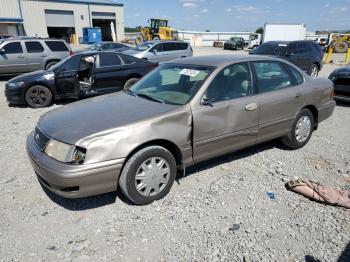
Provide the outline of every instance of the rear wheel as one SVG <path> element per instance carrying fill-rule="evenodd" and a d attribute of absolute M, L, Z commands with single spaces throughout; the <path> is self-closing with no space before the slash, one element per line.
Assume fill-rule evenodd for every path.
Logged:
<path fill-rule="evenodd" d="M 124 85 L 124 90 L 127 90 L 137 82 L 139 81 L 139 78 L 130 78 L 132 79 L 127 80 L 125 84 Z"/>
<path fill-rule="evenodd" d="M 122 192 L 129 200 L 138 205 L 147 205 L 166 196 L 169 192 L 175 179 L 176 173 L 176 163 L 172 154 L 165 148 L 158 146 L 150 146 L 140 150 L 131 157 L 127 162 L 124 167 L 119 180 L 119 185 Z"/>
<path fill-rule="evenodd" d="M 57 63 L 59 62 L 56 61 L 50 61 L 52 62 L 48 62 L 45 67 L 45 70 L 47 70 L 51 68 L 51 67 Z"/>
<path fill-rule="evenodd" d="M 49 106 L 52 102 L 52 93 L 49 88 L 46 87 L 41 85 L 34 85 L 29 88 L 26 92 L 25 97 L 26 104 L 33 108 L 41 108 Z"/>
<path fill-rule="evenodd" d="M 157 41 L 155 40 L 160 40 L 159 36 L 155 36 L 154 35 L 153 40 Z"/>
<path fill-rule="evenodd" d="M 317 77 L 318 76 L 319 68 L 317 64 L 312 64 L 309 70 L 309 75 L 313 77 Z"/>
<path fill-rule="evenodd" d="M 293 149 L 297 149 L 302 147 L 307 144 L 311 137 L 315 125 L 314 120 L 313 114 L 307 109 L 302 109 L 298 114 L 294 121 L 293 126 L 289 133 L 284 137 L 282 139 L 283 144 Z"/>

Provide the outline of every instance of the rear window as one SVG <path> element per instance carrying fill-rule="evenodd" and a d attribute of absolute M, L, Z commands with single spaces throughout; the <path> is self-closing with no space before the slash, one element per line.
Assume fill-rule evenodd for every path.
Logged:
<path fill-rule="evenodd" d="M 28 53 L 40 53 L 44 52 L 44 49 L 40 42 L 36 41 L 27 41 L 29 42 L 25 42 L 25 45 Z"/>
<path fill-rule="evenodd" d="M 67 46 L 64 42 L 60 41 L 45 41 L 46 45 L 48 46 L 51 51 L 56 52 L 65 52 L 69 51 L 68 47 Z"/>
<path fill-rule="evenodd" d="M 286 44 L 270 43 L 266 43 L 261 45 L 260 45 L 252 50 L 252 54 L 271 55 L 284 55 L 286 51 L 287 47 L 287 45 Z"/>
<path fill-rule="evenodd" d="M 133 57 L 125 56 L 127 55 L 120 54 L 120 58 L 123 60 L 124 64 L 129 65 L 127 64 L 132 64 L 136 62 Z"/>

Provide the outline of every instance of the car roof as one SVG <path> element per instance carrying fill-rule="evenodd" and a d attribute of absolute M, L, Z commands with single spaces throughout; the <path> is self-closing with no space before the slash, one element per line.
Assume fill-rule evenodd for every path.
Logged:
<path fill-rule="evenodd" d="M 51 38 L 47 38 L 31 37 L 23 36 L 21 36 L 17 37 L 11 37 L 3 40 L 8 42 L 12 41 L 29 40 L 36 40 L 40 41 L 38 40 L 49 41 L 61 41 L 65 42 L 65 40 L 61 39 Z"/>
<path fill-rule="evenodd" d="M 274 40 L 276 41 L 269 41 L 262 44 L 289 44 L 293 42 L 307 42 L 314 43 L 314 41 L 310 40 L 302 40 L 286 41 L 278 41 Z"/>
<path fill-rule="evenodd" d="M 207 56 L 195 56 L 184 58 L 177 59 L 167 62 L 167 64 L 173 64 L 171 63 L 182 64 L 194 65 L 205 66 L 211 66 L 218 67 L 237 62 L 246 62 L 260 60 L 280 61 L 284 61 L 284 60 L 274 57 L 265 56 L 257 55 L 211 55 Z"/>
<path fill-rule="evenodd" d="M 151 44 L 165 43 L 169 42 L 174 43 L 172 42 L 179 43 L 187 43 L 187 42 L 180 40 L 154 40 L 150 41 L 147 41 L 142 43 Z"/>

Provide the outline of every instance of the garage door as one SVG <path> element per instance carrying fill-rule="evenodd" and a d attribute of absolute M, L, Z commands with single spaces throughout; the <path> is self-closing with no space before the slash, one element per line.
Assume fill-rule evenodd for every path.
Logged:
<path fill-rule="evenodd" d="M 115 20 L 115 13 L 101 12 L 92 12 L 92 19 L 96 19 L 109 20 Z"/>
<path fill-rule="evenodd" d="M 73 11 L 53 10 L 45 10 L 45 15 L 47 27 L 75 27 L 74 19 L 74 15 Z"/>

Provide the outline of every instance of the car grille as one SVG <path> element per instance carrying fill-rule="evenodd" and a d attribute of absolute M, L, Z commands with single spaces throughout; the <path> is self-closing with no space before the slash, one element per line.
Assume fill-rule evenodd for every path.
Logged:
<path fill-rule="evenodd" d="M 36 127 L 34 133 L 34 139 L 36 144 L 41 151 L 43 151 L 45 148 L 50 139 L 48 136 L 47 136 L 41 131 Z"/>

